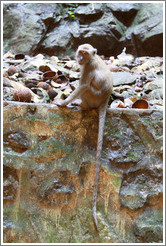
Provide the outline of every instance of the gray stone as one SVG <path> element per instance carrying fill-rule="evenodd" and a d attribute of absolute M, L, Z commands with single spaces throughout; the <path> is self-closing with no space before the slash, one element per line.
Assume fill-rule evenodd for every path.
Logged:
<path fill-rule="evenodd" d="M 128 3 L 124 4 L 120 3 L 107 3 L 107 7 L 111 9 L 113 12 L 116 18 L 120 20 L 124 25 L 129 26 L 133 23 L 132 22 L 136 15 L 138 11 L 139 9 L 140 11 L 140 5 L 136 3 Z"/>
<path fill-rule="evenodd" d="M 156 79 L 152 81 L 145 84 L 144 87 L 145 90 L 149 90 L 160 89 L 161 88 L 162 90 L 163 86 L 163 78 L 158 78 L 160 79 Z"/>
<path fill-rule="evenodd" d="M 162 56 L 163 48 L 162 42 L 163 36 L 163 29 L 162 24 L 163 20 L 162 13 L 162 3 L 103 3 L 76 4 L 44 3 L 16 3 L 18 4 L 4 3 L 4 52 L 11 50 L 16 53 L 38 54 L 39 53 L 62 56 L 67 55 L 74 56 L 74 52 L 78 45 L 88 42 L 95 46 L 101 54 L 106 56 L 117 55 L 122 51 L 124 47 L 127 47 L 127 52 L 139 56 L 143 55 Z"/>
<path fill-rule="evenodd" d="M 103 12 L 102 3 L 93 3 L 83 6 L 79 6 L 75 9 L 74 13 L 79 19 L 80 23 L 84 23 L 82 24 L 89 23 L 95 21 L 100 18 L 103 14 Z"/>
<path fill-rule="evenodd" d="M 125 34 L 126 38 L 131 40 L 134 43 L 136 51 L 137 51 L 136 55 L 139 56 L 143 53 L 145 55 L 151 55 L 151 51 L 153 48 L 153 55 L 151 56 L 163 56 L 163 48 L 162 44 L 163 40 L 163 12 L 161 11 L 162 5 L 162 3 L 153 4 L 149 3 L 147 3 L 145 8 L 145 5 L 140 5 L 140 10 L 137 15 L 133 21 L 132 25 L 128 28 Z"/>
<path fill-rule="evenodd" d="M 138 216 L 134 230 L 134 234 L 143 242 L 149 243 L 160 242 L 162 243 L 163 239 L 163 216 L 160 210 L 155 209 L 155 210 L 149 208 L 144 211 L 143 214 Z"/>
<path fill-rule="evenodd" d="M 134 84 L 136 80 L 137 76 L 132 74 L 129 72 L 115 72 L 117 73 L 113 73 L 113 84 L 114 86 L 123 85 L 127 85 Z"/>

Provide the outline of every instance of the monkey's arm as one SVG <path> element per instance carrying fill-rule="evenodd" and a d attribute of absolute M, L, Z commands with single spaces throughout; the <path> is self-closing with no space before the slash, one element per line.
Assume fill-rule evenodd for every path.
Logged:
<path fill-rule="evenodd" d="M 89 85 L 87 84 L 82 84 L 81 86 L 80 84 L 78 88 L 74 90 L 74 92 L 65 99 L 59 106 L 65 106 L 67 105 L 76 99 L 80 97 L 89 89 Z"/>

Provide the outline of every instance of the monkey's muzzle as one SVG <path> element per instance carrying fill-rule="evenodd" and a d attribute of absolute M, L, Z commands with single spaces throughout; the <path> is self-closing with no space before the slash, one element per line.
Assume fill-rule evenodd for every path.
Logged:
<path fill-rule="evenodd" d="M 78 63 L 81 65 L 84 61 L 84 56 L 83 55 L 79 55 L 78 58 Z"/>

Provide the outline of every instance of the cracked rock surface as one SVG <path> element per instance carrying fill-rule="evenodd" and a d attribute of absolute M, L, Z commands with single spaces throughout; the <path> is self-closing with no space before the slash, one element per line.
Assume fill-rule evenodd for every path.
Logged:
<path fill-rule="evenodd" d="M 97 214 L 100 232 L 100 239 L 95 235 L 92 217 L 92 199 L 94 182 L 96 146 L 98 126 L 98 116 L 96 111 L 81 111 L 76 108 L 66 108 L 60 109 L 52 104 L 9 102 L 4 102 L 4 170 L 4 243 L 162 243 L 162 206 L 163 192 L 162 188 L 163 170 L 162 148 L 163 144 L 162 136 L 163 132 L 162 126 L 163 110 L 149 109 L 145 110 L 139 109 L 108 109 L 105 128 L 103 152 L 99 183 L 99 192 L 97 206 Z"/>

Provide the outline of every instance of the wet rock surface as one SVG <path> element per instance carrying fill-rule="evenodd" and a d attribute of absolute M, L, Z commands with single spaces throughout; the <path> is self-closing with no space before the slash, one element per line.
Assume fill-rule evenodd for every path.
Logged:
<path fill-rule="evenodd" d="M 3 137 L 4 145 L 10 147 L 8 148 L 12 148 L 15 152 L 21 152 L 21 153 L 25 151 L 29 148 L 31 144 L 30 139 L 28 139 L 28 138 L 24 132 L 18 130 L 18 132 L 16 131 L 12 131 L 5 133 Z"/>
<path fill-rule="evenodd" d="M 12 102 L 6 101 L 4 105 L 4 131 L 5 135 L 4 142 L 4 243 L 162 243 L 162 197 L 163 193 L 162 186 L 163 165 L 162 154 L 162 126 L 163 114 L 162 110 L 150 109 L 145 110 L 137 109 L 109 109 L 107 113 L 101 169 L 99 183 L 99 193 L 97 211 L 100 233 L 100 240 L 95 234 L 92 218 L 92 199 L 94 179 L 98 116 L 96 111 L 82 112 L 75 108 L 68 108 L 60 109 L 54 105 L 44 104 Z M 19 152 L 18 148 L 25 151 Z"/>
<path fill-rule="evenodd" d="M 162 241 L 162 232 L 163 228 L 161 226 L 162 217 L 163 218 L 161 213 L 160 210 L 157 209 L 153 210 L 148 208 L 148 209 L 145 210 L 142 215 L 139 216 L 138 222 L 136 222 L 136 226 L 134 229 L 134 233 L 137 238 L 147 243 L 149 242 L 153 243 L 156 241 Z"/>

